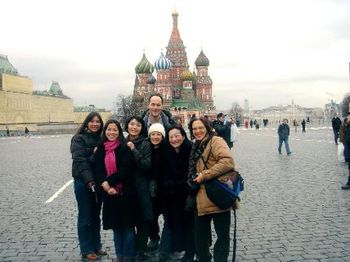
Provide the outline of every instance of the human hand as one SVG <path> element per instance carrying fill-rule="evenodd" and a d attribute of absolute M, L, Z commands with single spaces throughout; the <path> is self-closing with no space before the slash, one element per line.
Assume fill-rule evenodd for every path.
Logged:
<path fill-rule="evenodd" d="M 113 195 L 117 194 L 117 192 L 115 188 L 111 187 L 110 188 L 107 192 L 109 195 Z"/>
<path fill-rule="evenodd" d="M 132 150 L 136 149 L 135 148 L 135 147 L 134 143 L 129 141 L 128 143 L 127 141 L 127 146 Z"/>
<path fill-rule="evenodd" d="M 195 182 L 199 184 L 203 182 L 204 180 L 204 175 L 202 173 L 198 173 L 197 177 L 194 179 L 192 180 Z"/>
<path fill-rule="evenodd" d="M 97 147 L 94 147 L 93 149 L 93 153 L 95 153 L 97 151 Z"/>
<path fill-rule="evenodd" d="M 102 184 L 103 189 L 107 192 L 108 192 L 111 187 L 110 186 L 108 182 L 106 181 L 105 180 Z"/>
<path fill-rule="evenodd" d="M 92 192 L 96 192 L 96 183 L 93 181 L 89 181 L 87 184 L 87 188 Z"/>

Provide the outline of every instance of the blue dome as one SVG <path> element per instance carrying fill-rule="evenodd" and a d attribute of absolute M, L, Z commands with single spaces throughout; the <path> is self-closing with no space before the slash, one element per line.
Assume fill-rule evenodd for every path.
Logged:
<path fill-rule="evenodd" d="M 167 58 L 164 56 L 163 51 L 160 56 L 155 62 L 155 67 L 157 71 L 161 70 L 165 70 L 170 69 L 171 65 L 171 61 Z"/>

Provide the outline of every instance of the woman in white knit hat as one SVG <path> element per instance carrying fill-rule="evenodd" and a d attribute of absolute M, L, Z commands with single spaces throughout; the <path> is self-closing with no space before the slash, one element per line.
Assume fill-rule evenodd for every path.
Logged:
<path fill-rule="evenodd" d="M 150 174 L 151 179 L 150 186 L 150 191 L 154 210 L 155 218 L 154 223 L 158 223 L 158 216 L 163 213 L 164 220 L 164 224 L 161 237 L 159 248 L 159 261 L 169 261 L 169 256 L 171 252 L 170 236 L 169 227 L 168 215 L 165 211 L 165 195 L 164 180 L 168 167 L 169 167 L 167 158 L 168 154 L 168 148 L 165 142 L 165 129 L 163 125 L 159 123 L 155 123 L 150 126 L 148 132 L 149 140 L 152 146 L 152 162 Z M 154 234 L 157 232 L 150 232 L 150 235 Z M 154 227 L 151 227 L 150 230 L 155 229 Z"/>

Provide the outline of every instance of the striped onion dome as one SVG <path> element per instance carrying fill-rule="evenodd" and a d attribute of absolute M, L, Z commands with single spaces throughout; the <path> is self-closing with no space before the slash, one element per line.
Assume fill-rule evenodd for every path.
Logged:
<path fill-rule="evenodd" d="M 150 74 L 147 80 L 147 84 L 155 84 L 156 80 L 156 78 L 151 74 Z"/>
<path fill-rule="evenodd" d="M 135 70 L 136 74 L 151 73 L 149 74 L 153 73 L 154 69 L 154 67 L 148 60 L 145 55 L 144 53 L 143 56 L 141 60 L 135 68 Z"/>
<path fill-rule="evenodd" d="M 183 81 L 193 81 L 194 79 L 194 77 L 191 71 L 187 69 L 181 73 L 180 78 Z"/>
<path fill-rule="evenodd" d="M 195 65 L 198 66 L 209 66 L 209 60 L 205 55 L 203 52 L 203 51 L 202 49 L 199 55 L 195 61 Z"/>
<path fill-rule="evenodd" d="M 172 64 L 171 65 L 171 61 L 168 58 L 164 56 L 163 51 L 160 56 L 155 62 L 155 67 L 157 71 L 161 70 L 165 70 L 170 69 Z"/>

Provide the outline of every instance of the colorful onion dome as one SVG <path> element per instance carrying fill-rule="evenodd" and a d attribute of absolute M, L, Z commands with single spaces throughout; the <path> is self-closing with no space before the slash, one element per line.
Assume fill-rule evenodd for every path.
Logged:
<path fill-rule="evenodd" d="M 153 73 L 154 69 L 154 67 L 148 60 L 145 55 L 144 53 L 143 56 L 141 60 L 135 68 L 136 75 L 137 74 L 149 73 L 149 74 Z"/>
<path fill-rule="evenodd" d="M 162 52 L 159 58 L 155 61 L 155 65 L 154 65 L 157 71 L 162 70 L 166 70 L 170 69 L 172 64 L 171 65 L 171 61 L 168 58 L 164 56 L 163 52 Z"/>
<path fill-rule="evenodd" d="M 181 73 L 180 78 L 183 81 L 192 81 L 194 80 L 194 76 L 193 76 L 192 72 L 191 72 L 187 69 Z"/>
<path fill-rule="evenodd" d="M 209 60 L 205 55 L 203 52 L 203 51 L 202 49 L 199 55 L 195 61 L 195 65 L 198 66 L 209 66 Z"/>
<path fill-rule="evenodd" d="M 150 74 L 147 80 L 147 84 L 155 84 L 156 80 L 156 78 L 151 74 Z"/>

